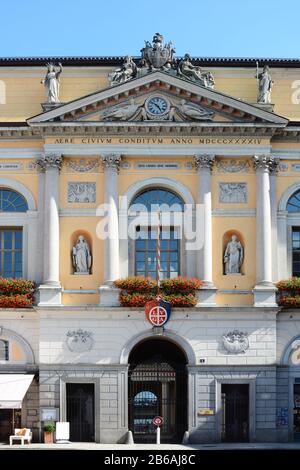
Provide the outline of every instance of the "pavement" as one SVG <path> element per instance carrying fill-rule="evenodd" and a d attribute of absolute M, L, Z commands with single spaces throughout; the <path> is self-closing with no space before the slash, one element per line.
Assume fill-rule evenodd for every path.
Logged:
<path fill-rule="evenodd" d="M 110 444 L 88 443 L 48 444 L 38 443 L 26 444 L 22 446 L 19 444 L 14 444 L 12 447 L 7 444 L 0 444 L 0 450 L 73 450 L 94 450 L 119 451 L 128 451 L 132 450 L 136 451 L 140 450 L 153 451 L 185 451 L 189 452 L 194 450 L 207 451 L 214 450 L 212 451 L 237 450 L 296 450 L 300 450 L 300 443 L 291 443 L 222 443 L 200 444 L 191 444 L 187 445 L 173 444 L 162 444 L 158 445 L 154 444 Z"/>

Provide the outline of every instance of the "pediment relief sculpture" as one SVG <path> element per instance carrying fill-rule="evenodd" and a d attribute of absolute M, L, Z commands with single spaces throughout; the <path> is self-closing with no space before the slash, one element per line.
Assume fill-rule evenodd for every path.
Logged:
<path fill-rule="evenodd" d="M 208 121 L 213 119 L 215 112 L 183 99 L 179 101 L 173 102 L 163 95 L 155 94 L 141 101 L 136 100 L 133 98 L 123 104 L 117 105 L 103 111 L 100 117 L 100 120 L 109 121 Z"/>
<path fill-rule="evenodd" d="M 153 36 L 152 45 L 149 41 L 145 41 L 145 45 L 141 50 L 141 57 L 136 65 L 131 56 L 126 56 L 123 64 L 113 72 L 109 73 L 108 77 L 112 86 L 119 84 L 154 71 L 163 71 L 186 80 L 191 81 L 201 86 L 209 88 L 214 88 L 214 79 L 211 73 L 203 71 L 199 66 L 193 65 L 191 57 L 187 54 L 179 61 L 174 58 L 175 50 L 171 42 L 164 44 L 163 37 L 159 32 Z"/>

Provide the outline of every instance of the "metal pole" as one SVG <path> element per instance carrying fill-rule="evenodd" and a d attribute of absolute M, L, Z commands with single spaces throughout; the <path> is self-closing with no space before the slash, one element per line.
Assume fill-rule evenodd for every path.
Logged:
<path fill-rule="evenodd" d="M 156 258 L 157 264 L 156 262 L 157 270 L 157 298 L 159 301 L 160 297 L 160 236 L 161 226 L 161 222 L 160 218 L 161 214 L 162 213 L 158 212 L 158 216 L 157 235 L 157 249 Z"/>
<path fill-rule="evenodd" d="M 158 444 L 159 446 L 160 442 L 160 426 L 157 426 L 156 437 L 156 444 Z"/>

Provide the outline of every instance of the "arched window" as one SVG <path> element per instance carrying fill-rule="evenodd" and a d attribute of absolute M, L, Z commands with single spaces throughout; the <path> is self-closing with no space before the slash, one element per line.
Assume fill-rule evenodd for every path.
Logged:
<path fill-rule="evenodd" d="M 0 188 L 0 212 L 26 212 L 28 209 L 28 205 L 24 197 L 17 192 L 16 191 L 4 188 Z"/>
<path fill-rule="evenodd" d="M 134 205 L 135 210 L 140 210 L 142 211 L 146 209 L 148 211 L 169 210 L 172 212 L 179 212 L 183 211 L 184 203 L 182 199 L 175 193 L 169 190 L 161 188 L 154 188 L 152 189 L 148 189 L 140 193 L 133 199 L 131 203 L 131 207 Z"/>
<path fill-rule="evenodd" d="M 156 278 L 157 274 L 157 231 L 155 227 L 143 226 L 136 226 L 137 231 L 135 245 L 135 275 Z M 130 207 L 137 212 L 143 212 L 154 213 L 158 211 L 165 213 L 174 213 L 183 212 L 184 208 L 184 202 L 177 194 L 169 190 L 162 188 L 151 188 L 139 193 L 133 200 Z M 160 236 L 160 279 L 177 277 L 180 273 L 180 241 L 178 236 L 178 232 L 174 226 L 170 225 L 161 227 Z"/>
<path fill-rule="evenodd" d="M 9 345 L 8 341 L 4 340 L 0 340 L 0 361 L 8 361 L 9 359 Z"/>
<path fill-rule="evenodd" d="M 300 212 L 300 191 L 296 191 L 289 199 L 287 205 L 287 210 L 289 213 L 296 212 Z"/>

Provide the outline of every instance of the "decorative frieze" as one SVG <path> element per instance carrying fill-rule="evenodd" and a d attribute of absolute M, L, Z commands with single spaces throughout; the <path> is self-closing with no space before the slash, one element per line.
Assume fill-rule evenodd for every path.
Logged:
<path fill-rule="evenodd" d="M 231 160 L 224 159 L 220 159 L 216 161 L 216 165 L 215 165 L 217 173 L 249 173 L 251 168 L 251 165 L 249 160 L 243 160 L 229 159 Z"/>
<path fill-rule="evenodd" d="M 73 182 L 68 182 L 68 203 L 96 203 L 96 182 L 79 182 L 81 183 Z"/>
<path fill-rule="evenodd" d="M 76 331 L 68 331 L 66 335 L 67 338 L 66 341 L 68 349 L 72 352 L 83 352 L 88 351 L 92 349 L 93 343 L 92 333 L 81 329 L 77 329 Z"/>
<path fill-rule="evenodd" d="M 236 329 L 222 336 L 223 345 L 225 349 L 228 353 L 235 354 L 245 353 L 248 348 L 249 348 L 249 344 L 248 333 L 242 332 Z"/>
<path fill-rule="evenodd" d="M 279 166 L 279 171 L 283 172 L 287 172 L 289 168 L 289 165 L 286 163 L 280 163 Z M 300 170 L 300 165 L 299 167 L 299 172 Z"/>
<path fill-rule="evenodd" d="M 219 183 L 219 202 L 222 203 L 246 203 L 247 201 L 247 183 Z"/>
<path fill-rule="evenodd" d="M 194 164 L 197 169 L 207 169 L 211 171 L 212 171 L 213 166 L 215 161 L 215 156 L 213 155 L 207 155 L 203 154 L 205 155 L 195 155 L 194 158 Z"/>
<path fill-rule="evenodd" d="M 117 170 L 118 171 L 119 170 L 122 157 L 120 154 L 106 154 L 102 156 L 102 160 L 104 168 L 113 168 Z"/>
<path fill-rule="evenodd" d="M 57 168 L 61 170 L 63 158 L 61 154 L 49 153 L 45 154 L 41 157 L 41 158 L 37 160 L 37 166 L 41 171 L 45 171 L 50 168 Z"/>
<path fill-rule="evenodd" d="M 99 171 L 100 162 L 99 158 L 95 158 L 97 159 L 66 159 L 65 162 L 66 169 L 68 172 L 83 173 L 89 173 L 94 172 L 94 173 Z"/>

